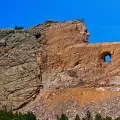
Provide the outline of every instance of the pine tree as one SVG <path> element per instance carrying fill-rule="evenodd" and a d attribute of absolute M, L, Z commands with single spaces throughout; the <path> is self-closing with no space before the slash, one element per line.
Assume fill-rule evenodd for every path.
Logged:
<path fill-rule="evenodd" d="M 60 120 L 68 120 L 68 117 L 64 114 L 62 114 Z"/>
<path fill-rule="evenodd" d="M 57 114 L 57 120 L 60 120 L 59 116 Z"/>
<path fill-rule="evenodd" d="M 80 120 L 79 116 L 77 114 L 74 120 Z"/>

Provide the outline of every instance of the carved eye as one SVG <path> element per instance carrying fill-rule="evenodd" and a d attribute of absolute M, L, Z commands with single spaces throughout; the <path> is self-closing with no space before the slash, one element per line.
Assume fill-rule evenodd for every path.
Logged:
<path fill-rule="evenodd" d="M 87 33 L 88 32 L 86 28 L 85 30 L 83 31 Z"/>

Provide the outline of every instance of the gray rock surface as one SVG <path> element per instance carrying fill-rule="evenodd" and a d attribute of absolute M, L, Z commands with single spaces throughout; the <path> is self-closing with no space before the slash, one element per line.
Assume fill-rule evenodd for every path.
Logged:
<path fill-rule="evenodd" d="M 7 45 L 8 46 L 1 46 L 0 49 L 0 96 L 0 109 L 13 109 L 13 110 L 21 108 L 21 107 L 30 102 L 30 101 L 35 99 L 40 90 L 39 85 L 40 87 L 41 81 L 40 65 L 37 61 L 36 56 L 42 53 L 42 41 L 44 37 L 44 24 L 42 27 L 40 24 L 40 26 L 24 30 L 18 31 L 13 30 L 9 29 L 1 29 L 0 32 L 0 40 L 3 41 L 3 40 L 6 41 Z M 36 39 L 35 34 L 38 32 L 42 33 L 39 39 Z M 37 30 L 38 28 L 39 30 L 39 31 Z"/>

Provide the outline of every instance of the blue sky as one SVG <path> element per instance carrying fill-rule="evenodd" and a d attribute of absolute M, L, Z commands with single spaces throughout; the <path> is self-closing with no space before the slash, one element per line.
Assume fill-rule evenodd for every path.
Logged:
<path fill-rule="evenodd" d="M 87 27 L 91 35 L 89 39 L 89 42 L 107 42 L 116 41 L 114 42 L 120 41 L 120 13 L 119 15 L 120 7 L 120 0 L 1 0 L 0 5 L 0 28 L 10 28 L 8 27 L 14 28 L 15 25 L 22 26 L 26 28 L 31 26 L 36 25 L 50 19 L 61 21 L 66 20 L 73 20 L 79 18 L 84 19 Z"/>

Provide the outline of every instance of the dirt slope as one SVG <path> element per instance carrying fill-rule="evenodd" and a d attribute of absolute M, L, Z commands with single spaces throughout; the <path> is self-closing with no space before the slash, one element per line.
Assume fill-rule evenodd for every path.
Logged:
<path fill-rule="evenodd" d="M 106 116 L 106 115 L 114 117 L 119 116 L 120 110 L 119 111 L 120 104 L 119 99 L 120 101 L 120 93 L 119 88 L 113 87 L 115 88 L 72 88 L 53 90 L 42 90 L 40 94 L 36 100 L 21 110 L 23 112 L 28 111 L 32 111 L 36 116 L 42 120 L 47 120 L 45 119 L 52 120 L 56 120 L 56 116 L 59 115 L 59 116 L 63 113 L 67 114 L 68 115 L 70 120 L 74 120 L 73 119 L 76 114 L 78 114 L 82 117 L 84 117 L 86 114 L 88 110 L 94 115 L 95 113 L 99 113 L 104 116 Z"/>

